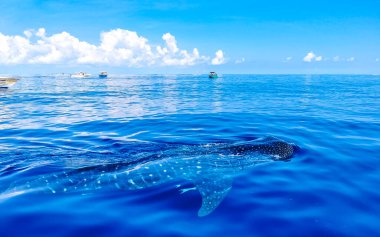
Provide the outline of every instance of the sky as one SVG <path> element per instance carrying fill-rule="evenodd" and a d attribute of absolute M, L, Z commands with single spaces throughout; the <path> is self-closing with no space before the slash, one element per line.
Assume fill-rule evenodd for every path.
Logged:
<path fill-rule="evenodd" d="M 0 18 L 0 74 L 40 74 L 83 71 L 95 73 L 104 70 L 115 73 L 197 73 L 206 73 L 213 70 L 222 73 L 266 73 L 270 74 L 289 73 L 314 74 L 380 74 L 380 0 L 308 0 L 290 0 L 284 1 L 264 0 L 237 0 L 233 1 L 221 0 L 202 1 L 198 0 L 106 0 L 0 0 L 1 13 Z"/>

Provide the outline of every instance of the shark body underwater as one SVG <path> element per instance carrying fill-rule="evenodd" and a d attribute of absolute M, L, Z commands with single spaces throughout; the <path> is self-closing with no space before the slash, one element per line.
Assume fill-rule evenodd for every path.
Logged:
<path fill-rule="evenodd" d="M 201 145 L 173 145 L 133 162 L 119 162 L 107 164 L 82 167 L 39 176 L 32 179 L 18 181 L 14 183 L 4 192 L 0 196 L 0 200 L 2 200 L 29 193 L 43 192 L 50 193 L 89 193 L 97 191 L 119 190 L 137 190 L 159 185 L 177 180 L 186 180 L 192 182 L 202 197 L 202 204 L 197 216 L 206 216 L 213 212 L 225 198 L 232 186 L 233 178 L 245 170 L 257 165 L 277 161 L 287 161 L 294 155 L 297 146 L 273 137 L 265 137 L 249 141 L 239 142 L 230 144 L 220 143 Z"/>

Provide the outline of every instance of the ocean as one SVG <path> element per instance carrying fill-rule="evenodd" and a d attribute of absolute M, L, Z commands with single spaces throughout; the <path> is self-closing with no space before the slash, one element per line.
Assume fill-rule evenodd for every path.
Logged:
<path fill-rule="evenodd" d="M 111 75 L 109 79 L 76 79 L 60 76 L 36 76 L 24 77 L 14 86 L 8 89 L 0 89 L 0 236 L 255 236 L 380 236 L 380 76 L 370 75 L 223 75 L 216 79 L 210 79 L 205 75 Z M 201 173 L 193 172 L 190 180 L 178 175 L 152 186 L 142 187 L 148 176 L 143 177 L 146 165 L 153 164 L 157 172 L 160 164 L 176 175 L 180 168 L 190 169 L 193 158 L 210 168 Z M 281 155 L 256 150 L 252 153 L 226 152 L 219 147 L 261 143 L 258 148 L 262 150 L 268 138 L 297 147 L 289 158 L 281 159 Z M 204 216 L 198 214 L 203 200 L 220 203 Z M 118 178 L 114 188 L 103 188 L 100 183 L 102 175 Z M 124 172 L 136 172 L 140 180 L 115 175 L 120 166 Z M 82 188 L 67 193 L 72 178 Z M 51 192 L 26 192 L 30 188 L 37 190 L 42 187 L 49 187 Z M 84 181 L 96 180 L 101 185 L 88 187 Z M 168 161 L 180 162 L 182 166 L 176 166 Z M 136 188 L 122 188 L 129 184 Z M 254 160 L 254 165 L 243 163 Z"/>

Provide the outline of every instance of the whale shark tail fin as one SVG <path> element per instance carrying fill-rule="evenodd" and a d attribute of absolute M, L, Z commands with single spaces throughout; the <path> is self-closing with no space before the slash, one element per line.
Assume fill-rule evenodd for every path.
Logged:
<path fill-rule="evenodd" d="M 220 204 L 224 199 L 228 193 L 232 186 L 232 178 L 224 178 L 220 179 L 202 179 L 195 183 L 195 185 L 202 197 L 202 205 L 198 212 L 198 216 L 201 217 L 208 215 L 214 211 Z"/>

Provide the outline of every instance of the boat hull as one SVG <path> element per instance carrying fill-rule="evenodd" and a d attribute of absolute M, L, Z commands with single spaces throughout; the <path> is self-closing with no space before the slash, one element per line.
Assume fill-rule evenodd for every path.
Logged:
<path fill-rule="evenodd" d="M 80 76 L 72 75 L 71 78 L 87 78 L 90 76 Z"/>
<path fill-rule="evenodd" d="M 0 88 L 7 88 L 12 86 L 20 79 L 12 78 L 0 78 Z"/>
<path fill-rule="evenodd" d="M 208 78 L 214 78 L 212 79 L 218 78 L 218 74 L 215 72 L 210 72 L 208 76 L 210 77 Z"/>
<path fill-rule="evenodd" d="M 81 72 L 82 73 L 76 73 L 71 75 L 70 77 L 73 78 L 86 78 L 91 77 L 91 74 L 89 74 Z"/>

